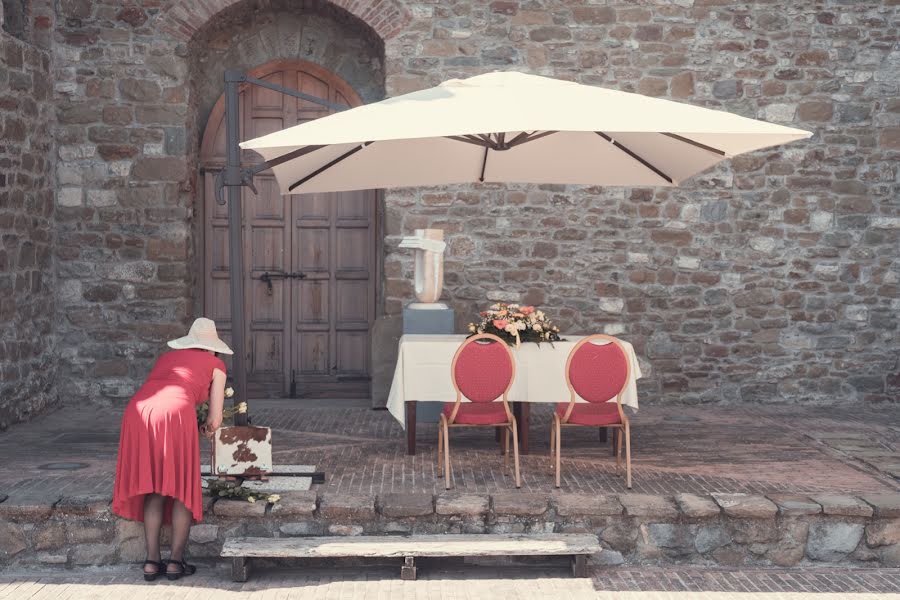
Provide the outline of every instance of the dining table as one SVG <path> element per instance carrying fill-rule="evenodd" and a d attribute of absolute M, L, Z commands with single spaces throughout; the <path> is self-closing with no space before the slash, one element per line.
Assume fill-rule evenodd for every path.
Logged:
<path fill-rule="evenodd" d="M 406 334 L 399 341 L 398 357 L 386 408 L 407 432 L 407 453 L 414 456 L 416 449 L 416 410 L 418 402 L 456 402 L 456 393 L 451 376 L 451 364 L 455 353 L 468 335 Z M 536 343 L 525 342 L 511 348 L 516 363 L 515 378 L 509 391 L 508 397 L 518 424 L 521 452 L 527 455 L 530 411 L 530 404 L 569 402 L 570 398 L 565 371 L 567 360 L 572 349 L 585 336 L 565 336 L 561 341 Z M 632 345 L 621 339 L 630 365 L 628 382 L 620 395 L 621 404 L 635 410 L 639 409 L 636 380 L 642 377 L 640 366 Z M 585 401 L 576 397 L 576 403 Z"/>

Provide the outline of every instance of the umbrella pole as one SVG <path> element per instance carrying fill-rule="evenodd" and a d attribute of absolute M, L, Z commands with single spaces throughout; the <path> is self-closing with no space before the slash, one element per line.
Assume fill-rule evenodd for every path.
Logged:
<path fill-rule="evenodd" d="M 227 189 L 229 243 L 229 262 L 231 325 L 232 347 L 234 351 L 233 360 L 233 372 L 235 392 L 231 404 L 235 406 L 241 401 L 247 401 L 246 349 L 245 344 L 245 302 L 243 253 L 241 196 L 242 192 L 239 128 L 239 84 L 243 77 L 240 72 L 228 70 L 225 75 L 226 133 L 226 146 L 227 152 L 224 178 Z M 234 425 L 247 425 L 247 413 L 235 412 Z"/>

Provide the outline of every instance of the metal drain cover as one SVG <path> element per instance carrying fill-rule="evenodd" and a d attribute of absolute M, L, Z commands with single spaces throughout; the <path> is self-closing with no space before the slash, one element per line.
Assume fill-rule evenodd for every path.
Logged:
<path fill-rule="evenodd" d="M 39 466 L 38 469 L 45 470 L 56 470 L 71 471 L 83 469 L 89 466 L 89 463 L 75 462 L 55 462 L 53 463 L 47 463 Z"/>
<path fill-rule="evenodd" d="M 684 423 L 691 422 L 698 422 L 699 418 L 687 415 L 672 415 L 667 417 L 662 420 L 669 422 L 680 422 Z"/>

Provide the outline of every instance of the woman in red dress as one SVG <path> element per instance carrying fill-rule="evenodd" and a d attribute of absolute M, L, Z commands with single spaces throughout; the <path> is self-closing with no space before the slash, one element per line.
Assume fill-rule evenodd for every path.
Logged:
<path fill-rule="evenodd" d="M 145 580 L 152 581 L 164 571 L 171 581 L 194 573 L 196 569 L 184 561 L 184 551 L 192 524 L 202 520 L 203 512 L 196 405 L 209 399 L 209 417 L 199 431 L 209 438 L 222 423 L 226 368 L 217 353 L 232 354 L 228 346 L 219 338 L 213 321 L 200 317 L 193 324 L 187 336 L 168 342 L 168 346 L 175 349 L 160 356 L 146 380 L 127 406 L 123 416 L 112 508 L 119 516 L 144 523 L 147 557 L 143 567 Z M 172 523 L 171 555 L 169 561 L 161 561 L 159 542 L 162 523 Z"/>

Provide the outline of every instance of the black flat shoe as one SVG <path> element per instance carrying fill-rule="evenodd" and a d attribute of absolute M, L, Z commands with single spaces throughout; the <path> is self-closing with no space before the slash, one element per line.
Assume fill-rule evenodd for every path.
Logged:
<path fill-rule="evenodd" d="M 143 572 L 144 580 L 150 582 L 155 581 L 160 574 L 164 572 L 166 568 L 163 562 L 159 561 L 145 560 L 143 564 L 142 569 L 149 565 L 152 565 L 156 567 L 156 572 L 149 572 L 145 571 Z"/>
<path fill-rule="evenodd" d="M 185 560 L 178 561 L 169 559 L 171 560 L 166 561 L 167 565 L 173 565 L 171 564 L 179 565 L 180 569 L 179 571 L 171 572 L 166 567 L 166 573 L 168 580 L 175 581 L 184 576 L 188 576 L 193 575 L 196 571 L 196 567 L 187 563 Z"/>

